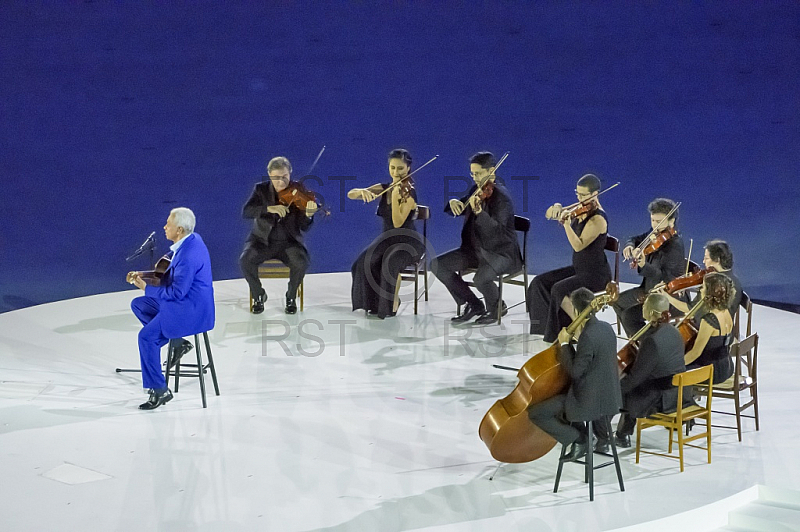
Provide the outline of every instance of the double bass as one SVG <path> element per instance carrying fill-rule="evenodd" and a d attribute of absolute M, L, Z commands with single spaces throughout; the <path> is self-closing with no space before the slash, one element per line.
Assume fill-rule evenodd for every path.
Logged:
<path fill-rule="evenodd" d="M 523 463 L 535 460 L 545 455 L 555 446 L 556 440 L 529 420 L 528 407 L 567 391 L 571 379 L 561 366 L 558 357 L 561 346 L 557 339 L 550 347 L 532 357 L 518 372 L 519 383 L 508 396 L 496 402 L 483 417 L 478 430 L 479 436 L 496 460 L 507 463 Z M 612 282 L 607 285 L 605 292 L 595 297 L 591 302 L 566 329 L 570 335 L 574 335 L 578 328 L 592 315 L 607 305 L 613 304 L 618 298 L 618 286 Z"/>

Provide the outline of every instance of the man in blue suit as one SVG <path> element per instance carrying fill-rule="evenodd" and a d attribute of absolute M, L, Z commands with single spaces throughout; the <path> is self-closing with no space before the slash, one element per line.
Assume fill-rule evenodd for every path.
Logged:
<path fill-rule="evenodd" d="M 152 410 L 171 400 L 173 396 L 167 385 L 161 367 L 160 349 L 170 340 L 201 333 L 214 328 L 215 312 L 211 269 L 209 253 L 200 235 L 194 233 L 195 217 L 190 209 L 181 207 L 172 210 L 164 227 L 166 238 L 174 243 L 171 248 L 172 261 L 157 286 L 148 285 L 137 272 L 131 276 L 131 283 L 145 291 L 145 295 L 134 299 L 131 304 L 132 310 L 143 326 L 138 336 L 138 340 L 144 388 L 150 388 L 149 400 L 138 407 L 144 410 Z"/>

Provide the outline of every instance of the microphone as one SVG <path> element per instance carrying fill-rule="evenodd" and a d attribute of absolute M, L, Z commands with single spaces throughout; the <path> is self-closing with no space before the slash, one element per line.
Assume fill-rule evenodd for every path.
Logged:
<path fill-rule="evenodd" d="M 137 250 L 133 254 L 126 258 L 126 261 L 131 261 L 144 253 L 148 248 L 152 249 L 155 243 L 154 238 L 156 233 L 154 230 L 145 240 Z"/>

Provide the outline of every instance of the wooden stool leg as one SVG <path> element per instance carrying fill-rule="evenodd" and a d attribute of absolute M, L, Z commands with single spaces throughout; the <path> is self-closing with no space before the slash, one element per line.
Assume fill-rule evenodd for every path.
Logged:
<path fill-rule="evenodd" d="M 301 281 L 301 283 L 299 287 L 300 305 L 300 311 L 302 312 L 304 309 L 304 281 Z"/>
<path fill-rule="evenodd" d="M 594 495 L 593 485 L 594 477 L 594 467 L 593 462 L 594 446 L 593 423 L 592 421 L 587 421 L 587 451 L 585 463 L 585 468 L 588 474 L 588 480 L 590 497 L 590 501 L 593 501 Z"/>
<path fill-rule="evenodd" d="M 562 459 L 566 453 L 567 449 L 567 445 L 562 444 L 562 448 L 559 459 L 559 463 L 553 492 L 557 493 L 560 482 L 564 461 L 563 463 Z"/>
<path fill-rule="evenodd" d="M 610 416 L 604 417 L 607 428 L 610 442 L 617 475 L 621 491 L 625 491 L 621 469 L 620 463 L 611 424 Z"/>

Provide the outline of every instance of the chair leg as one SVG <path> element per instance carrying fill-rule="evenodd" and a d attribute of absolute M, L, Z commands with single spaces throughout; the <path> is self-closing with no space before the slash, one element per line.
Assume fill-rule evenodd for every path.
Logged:
<path fill-rule="evenodd" d="M 585 469 L 588 474 L 588 478 L 590 501 L 593 501 L 594 497 L 593 480 L 594 482 L 594 467 L 593 463 L 594 447 L 594 438 L 592 424 L 594 423 L 590 420 L 587 424 L 587 451 L 585 463 Z"/>
<path fill-rule="evenodd" d="M 562 444 L 562 448 L 559 459 L 559 463 L 553 492 L 557 493 L 560 482 L 564 461 L 563 463 L 562 458 L 566 455 L 567 449 L 567 445 Z"/>
<path fill-rule="evenodd" d="M 742 440 L 742 422 L 741 417 L 740 398 L 739 391 L 737 388 L 734 392 L 734 403 L 736 422 L 737 427 L 738 441 L 741 442 Z"/>
<path fill-rule="evenodd" d="M 636 456 L 635 463 L 639 464 L 640 458 L 641 436 L 641 420 L 637 419 L 636 426 L 637 441 L 636 444 Z"/>
<path fill-rule="evenodd" d="M 679 457 L 680 467 L 680 471 L 683 472 L 684 470 L 684 451 L 683 444 L 684 446 L 682 427 L 680 427 L 676 430 L 678 437 Z M 671 454 L 671 449 L 670 452 Z"/>
<path fill-rule="evenodd" d="M 175 361 L 174 368 L 175 373 L 174 374 L 174 383 L 175 381 L 174 392 L 178 393 L 179 389 L 179 385 L 180 371 L 181 363 L 180 359 L 179 359 Z M 173 351 L 173 358 L 174 356 L 174 349 Z"/>
<path fill-rule="evenodd" d="M 499 287 L 497 307 L 497 324 L 500 325 L 502 320 L 502 314 L 503 292 L 503 275 L 501 274 L 499 278 Z"/>
<path fill-rule="evenodd" d="M 415 265 L 414 282 L 414 315 L 418 315 L 418 302 L 419 296 L 418 292 L 419 268 L 419 264 Z"/>
<path fill-rule="evenodd" d="M 304 309 L 304 281 L 301 281 L 301 283 L 299 287 L 300 305 L 300 311 L 302 312 Z"/>
<path fill-rule="evenodd" d="M 219 396 L 220 395 L 216 372 L 215 367 L 213 360 L 210 344 L 207 332 L 204 332 L 203 334 L 206 347 L 206 352 L 208 360 L 208 364 L 211 374 L 213 383 L 215 390 L 216 395 Z"/>
<path fill-rule="evenodd" d="M 205 386 L 204 379 L 204 375 L 205 371 L 202 359 L 201 349 L 199 341 L 199 335 L 195 333 L 195 347 L 197 362 L 197 366 L 198 374 L 200 385 L 203 408 L 207 408 Z"/>
<path fill-rule="evenodd" d="M 613 456 L 616 471 L 620 488 L 621 491 L 625 491 L 621 469 L 620 463 L 611 424 L 610 416 L 604 417 L 604 420 L 606 425 Z"/>
<path fill-rule="evenodd" d="M 673 428 L 669 428 L 670 437 L 669 441 L 668 452 L 670 454 L 672 453 L 673 445 L 673 435 L 675 431 Z M 682 426 L 676 431 L 680 432 L 682 430 Z"/>
<path fill-rule="evenodd" d="M 428 271 L 427 262 L 427 258 L 426 256 L 426 261 L 424 265 L 424 284 L 425 294 L 424 294 L 426 303 L 429 299 L 428 298 Z"/>
<path fill-rule="evenodd" d="M 169 386 L 169 382 L 171 366 L 171 362 L 173 357 L 173 343 L 171 339 L 168 343 L 168 347 L 166 360 L 165 381 L 166 385 Z M 177 387 L 175 391 L 177 392 Z M 177 381 L 176 384 L 177 386 Z"/>
<path fill-rule="evenodd" d="M 759 431 L 759 421 L 758 406 L 757 385 L 755 382 L 751 388 L 751 394 L 753 398 L 754 415 L 756 431 Z"/>
<path fill-rule="evenodd" d="M 706 438 L 707 442 L 708 463 L 711 464 L 711 414 L 710 409 L 706 419 L 707 428 L 706 426 L 707 434 Z"/>

